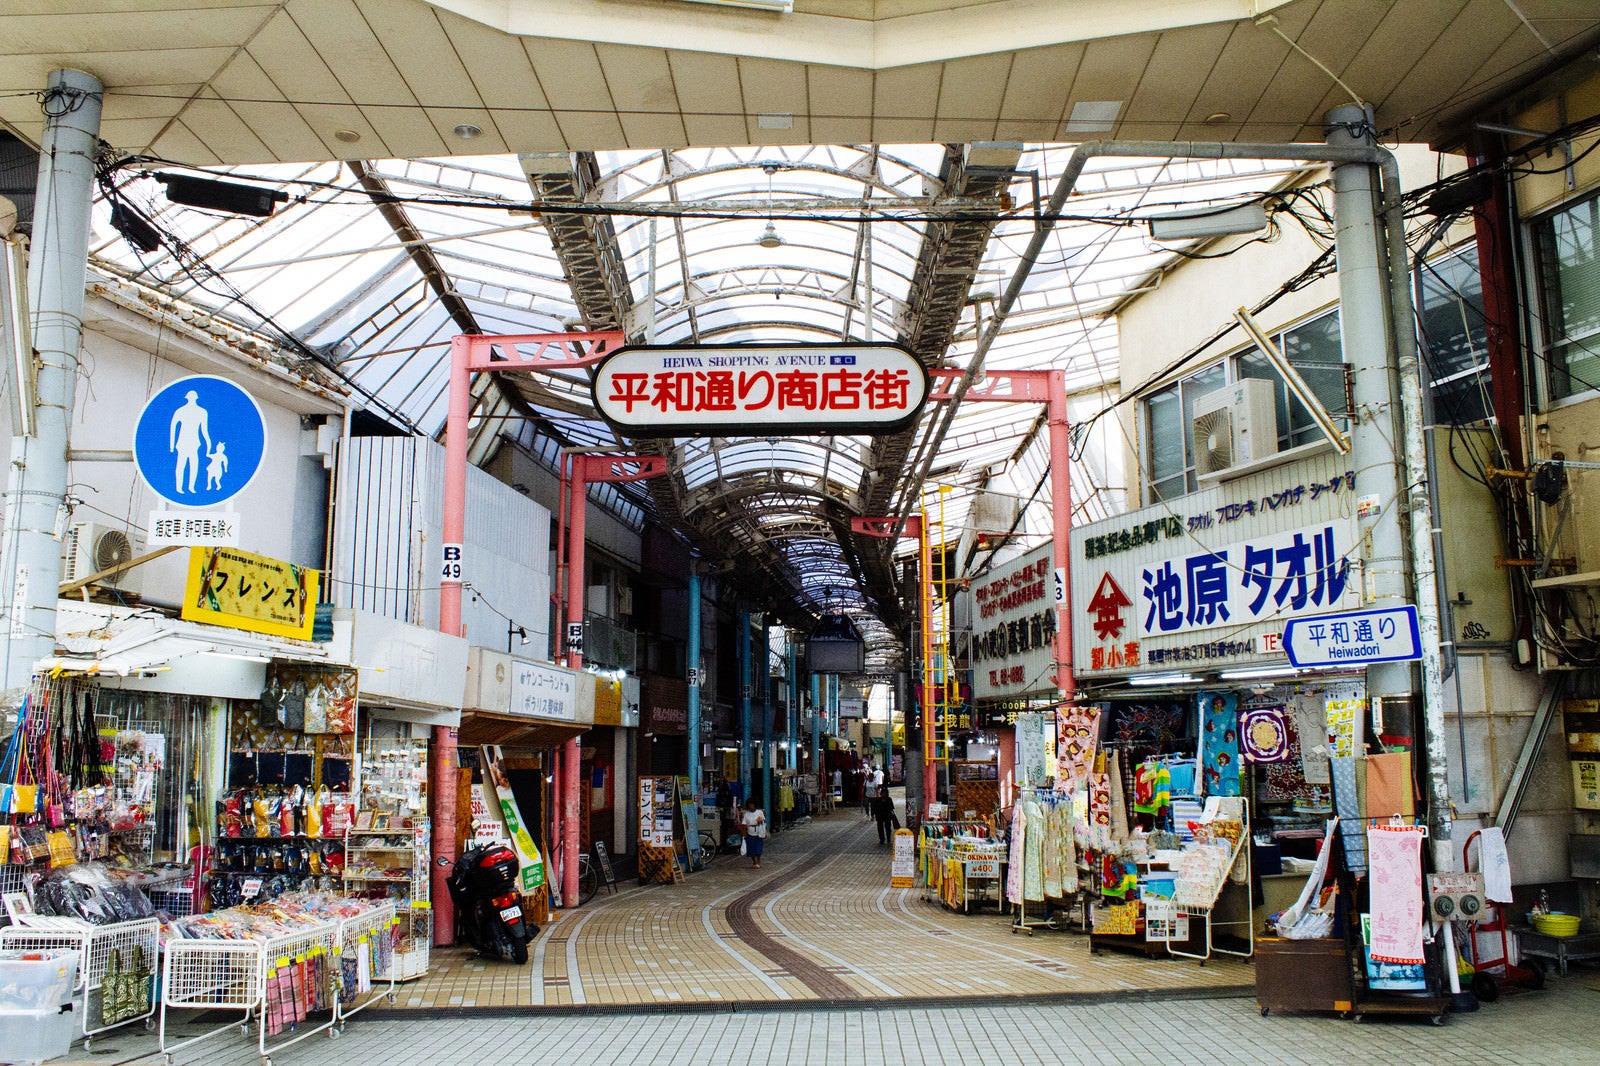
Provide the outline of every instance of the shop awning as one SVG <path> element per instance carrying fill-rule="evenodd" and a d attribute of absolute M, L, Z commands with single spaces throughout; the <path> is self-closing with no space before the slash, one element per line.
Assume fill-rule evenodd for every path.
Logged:
<path fill-rule="evenodd" d="M 229 698 L 255 698 L 261 693 L 267 663 L 274 660 L 316 663 L 337 663 L 328 646 L 170 618 L 148 609 L 60 600 L 56 617 L 58 654 L 35 662 L 34 672 L 47 675 L 61 673 L 95 676 L 119 687 Z"/>
<path fill-rule="evenodd" d="M 458 734 L 458 744 L 465 746 L 496 745 L 511 749 L 543 749 L 557 746 L 588 731 L 590 725 L 523 718 L 479 712 L 465 712 L 462 716 Z"/>

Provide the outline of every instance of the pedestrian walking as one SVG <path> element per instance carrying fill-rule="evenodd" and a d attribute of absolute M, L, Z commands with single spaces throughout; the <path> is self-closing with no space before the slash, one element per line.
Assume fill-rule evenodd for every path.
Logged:
<path fill-rule="evenodd" d="M 740 824 L 744 837 L 744 853 L 751 858 L 753 869 L 760 869 L 765 840 L 767 835 L 767 822 L 765 812 L 757 807 L 753 798 L 746 801 L 745 808 L 740 817 Z"/>
<path fill-rule="evenodd" d="M 893 800 L 890 796 L 887 786 L 880 785 L 872 802 L 872 809 L 877 827 L 880 846 L 892 843 L 895 830 L 899 828 Z"/>

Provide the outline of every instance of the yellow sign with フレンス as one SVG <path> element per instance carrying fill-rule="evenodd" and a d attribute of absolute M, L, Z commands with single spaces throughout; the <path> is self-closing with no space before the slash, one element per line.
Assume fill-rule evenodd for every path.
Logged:
<path fill-rule="evenodd" d="M 180 614 L 183 619 L 249 631 L 309 640 L 312 634 L 321 571 L 228 547 L 191 547 L 185 593 Z"/>

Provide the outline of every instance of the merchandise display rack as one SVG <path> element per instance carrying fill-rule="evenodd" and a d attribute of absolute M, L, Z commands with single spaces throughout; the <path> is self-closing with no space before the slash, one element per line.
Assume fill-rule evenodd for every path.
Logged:
<path fill-rule="evenodd" d="M 345 840 L 346 864 L 343 875 L 346 896 L 372 895 L 382 890 L 393 903 L 400 932 L 391 972 L 382 975 L 396 981 L 410 981 L 428 972 L 432 934 L 431 890 L 429 864 L 431 830 L 428 818 L 417 818 L 407 827 L 348 829 Z M 376 861 L 369 867 L 364 865 L 370 854 Z M 406 869 L 404 876 L 390 870 Z"/>
<path fill-rule="evenodd" d="M 1192 952 L 1175 946 L 1176 941 L 1168 940 L 1165 947 L 1171 955 L 1205 961 L 1214 953 L 1246 958 L 1254 955 L 1254 926 L 1250 888 L 1250 826 L 1247 801 L 1243 798 L 1225 797 L 1222 801 L 1222 811 L 1217 821 L 1238 823 L 1239 835 L 1231 841 L 1226 862 L 1211 864 L 1200 877 L 1186 877 L 1184 863 L 1179 864 L 1174 901 L 1177 913 L 1201 921 L 1204 932 L 1201 950 Z M 1241 919 L 1230 921 L 1216 921 L 1213 914 L 1223 890 L 1240 865 L 1247 898 Z M 1244 950 L 1225 948 L 1215 943 L 1214 934 L 1217 928 L 1243 929 Z"/>
<path fill-rule="evenodd" d="M 966 913 L 970 912 L 972 905 L 1002 899 L 1000 873 L 1005 857 L 1005 846 L 997 844 L 956 844 L 930 843 L 926 848 L 925 868 L 927 893 L 937 898 L 947 907 Z"/>
<path fill-rule="evenodd" d="M 160 923 L 155 917 L 105 925 L 94 925 L 76 918 L 35 916 L 0 930 L 0 951 L 28 951 L 67 950 L 78 955 L 77 982 L 73 995 L 81 1005 L 78 1015 L 87 1050 L 94 1035 L 150 1018 L 156 1012 L 151 986 L 158 956 Z M 108 975 L 113 979 L 119 974 L 142 973 L 143 991 L 131 1013 L 108 1023 L 105 1019 Z"/>
<path fill-rule="evenodd" d="M 257 1049 L 262 1066 L 271 1066 L 272 1054 L 322 1031 L 337 1036 L 346 1020 L 383 996 L 393 999 L 394 979 L 380 974 L 393 969 L 392 963 L 374 968 L 375 978 L 364 1000 L 348 988 L 349 975 L 342 972 L 347 949 L 352 958 L 377 946 L 381 961 L 397 921 L 393 903 L 385 903 L 352 917 L 322 922 L 307 922 L 282 935 L 253 939 L 172 939 L 167 942 L 162 974 L 158 1048 L 170 1065 L 175 1052 L 230 1030 L 236 1025 L 247 1035 L 253 1020 L 257 1031 Z M 167 1043 L 167 1022 L 169 1010 L 241 1011 L 244 1017 L 174 1044 Z M 287 1019 L 268 1020 L 274 1006 L 268 1000 L 283 994 L 286 981 L 301 1005 Z M 303 1023 L 310 1012 L 327 1013 L 326 1019 L 308 1027 Z M 320 987 L 304 975 L 322 970 Z M 268 1042 L 286 1032 L 285 1038 Z"/>

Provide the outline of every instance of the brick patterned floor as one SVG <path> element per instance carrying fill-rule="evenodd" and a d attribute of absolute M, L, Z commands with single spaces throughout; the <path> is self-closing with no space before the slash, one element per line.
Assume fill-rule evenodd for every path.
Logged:
<path fill-rule="evenodd" d="M 435 950 L 430 975 L 400 988 L 395 1010 L 476 1007 L 706 1004 L 793 1001 L 921 1000 L 976 996 L 1024 997 L 1234 988 L 1252 985 L 1249 965 L 1219 956 L 1205 965 L 1172 959 L 1151 960 L 1110 952 L 1090 957 L 1086 937 L 1046 930 L 1031 938 L 1011 933 L 1010 918 L 991 907 L 969 916 L 950 911 L 917 889 L 890 889 L 888 849 L 878 845 L 873 824 L 852 811 L 843 810 L 771 837 L 760 872 L 739 856 L 722 856 L 707 870 L 677 884 L 638 886 L 631 882 L 548 924 L 535 942 L 527 968 L 481 960 L 456 949 Z"/>

